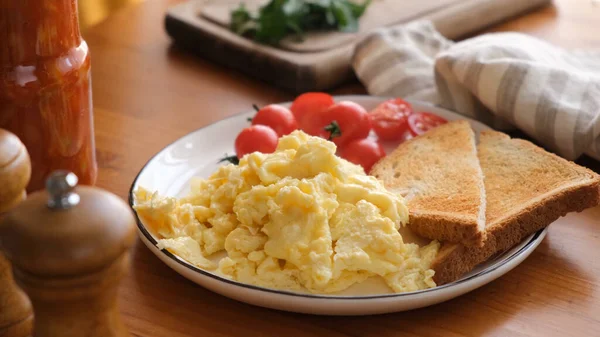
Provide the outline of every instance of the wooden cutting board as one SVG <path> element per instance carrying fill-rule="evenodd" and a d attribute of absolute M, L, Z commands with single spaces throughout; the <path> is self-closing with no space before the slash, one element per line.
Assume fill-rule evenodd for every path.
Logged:
<path fill-rule="evenodd" d="M 166 30 L 176 43 L 210 60 L 227 66 L 295 93 L 330 89 L 353 77 L 350 62 L 355 44 L 373 29 L 400 24 L 414 20 L 429 19 L 444 36 L 454 39 L 474 33 L 488 26 L 540 6 L 548 4 L 551 0 L 374 0 L 360 20 L 359 32 L 353 33 L 329 32 L 308 34 L 303 41 L 288 37 L 277 47 L 258 44 L 249 39 L 236 35 L 228 29 L 230 12 L 239 5 L 242 0 L 195 0 L 169 8 L 165 21 Z M 243 0 L 248 9 L 254 10 L 269 0 Z"/>
<path fill-rule="evenodd" d="M 372 30 L 381 27 L 407 21 L 425 14 L 462 1 L 461 0 L 375 0 L 360 19 L 359 31 L 355 34 L 336 32 L 311 33 L 306 36 L 303 41 L 299 41 L 292 36 L 282 41 L 280 48 L 291 51 L 302 52 L 319 52 L 335 48 L 352 42 Z M 199 8 L 201 18 L 212 21 L 227 28 L 230 22 L 230 12 L 239 6 L 240 0 L 227 0 L 225 1 L 211 1 Z M 254 12 L 262 5 L 269 2 L 269 0 L 245 0 L 244 4 L 250 10 Z M 365 0 L 353 0 L 358 2 Z"/>

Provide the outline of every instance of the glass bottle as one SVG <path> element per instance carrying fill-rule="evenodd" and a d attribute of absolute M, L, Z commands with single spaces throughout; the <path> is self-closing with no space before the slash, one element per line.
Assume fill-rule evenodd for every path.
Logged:
<path fill-rule="evenodd" d="M 95 151 L 91 86 L 90 55 L 87 44 L 82 38 L 79 28 L 77 0 L 0 0 L 0 127 L 13 132 L 22 140 L 30 154 L 32 166 L 31 180 L 27 188 L 28 192 L 43 188 L 45 179 L 53 170 L 62 169 L 72 171 L 79 177 L 82 184 L 94 185 L 97 175 L 97 165 Z"/>

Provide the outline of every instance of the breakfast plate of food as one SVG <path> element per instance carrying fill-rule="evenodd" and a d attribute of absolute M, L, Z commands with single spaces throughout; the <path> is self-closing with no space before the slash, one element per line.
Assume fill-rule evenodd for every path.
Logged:
<path fill-rule="evenodd" d="M 333 315 L 365 315 L 416 309 L 449 300 L 482 286 L 507 273 L 526 259 L 543 240 L 547 226 L 566 214 L 597 205 L 600 199 L 600 177 L 591 171 L 549 153 L 527 141 L 512 138 L 466 117 L 425 103 L 369 96 L 332 96 L 322 93 L 307 93 L 288 103 L 273 104 L 231 117 L 192 132 L 164 148 L 147 162 L 131 185 L 129 202 L 136 214 L 140 239 L 158 258 L 182 276 L 210 290 L 236 300 L 263 307 L 302 313 Z"/>

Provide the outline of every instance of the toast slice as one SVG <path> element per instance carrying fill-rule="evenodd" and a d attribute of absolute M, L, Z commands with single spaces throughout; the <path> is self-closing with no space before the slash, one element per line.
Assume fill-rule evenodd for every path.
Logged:
<path fill-rule="evenodd" d="M 504 252 L 520 242 L 525 238 L 570 212 L 579 212 L 587 208 L 600 204 L 600 176 L 592 171 L 550 153 L 525 140 L 511 138 L 503 133 L 492 131 L 481 132 L 478 150 L 479 160 L 483 171 L 486 194 L 486 230 L 487 234 L 483 247 L 468 247 L 458 244 L 444 243 L 431 267 L 435 270 L 434 280 L 439 285 L 455 281 L 476 266 L 496 254 Z"/>
<path fill-rule="evenodd" d="M 382 181 L 388 190 L 405 196 L 409 210 L 409 228 L 420 236 L 445 242 L 462 243 L 467 246 L 482 246 L 485 233 L 485 193 L 482 173 L 477 155 L 475 137 L 468 121 L 462 120 L 441 125 L 420 136 L 403 143 L 389 155 L 384 158 L 373 167 L 370 173 Z"/>

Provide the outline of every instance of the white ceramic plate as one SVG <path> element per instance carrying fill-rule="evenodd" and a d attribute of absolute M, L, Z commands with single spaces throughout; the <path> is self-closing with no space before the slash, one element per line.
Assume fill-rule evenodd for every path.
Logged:
<path fill-rule="evenodd" d="M 264 288 L 232 281 L 196 267 L 165 250 L 157 249 L 157 237 L 138 219 L 138 228 L 141 239 L 156 256 L 174 270 L 188 279 L 210 290 L 236 300 L 259 306 L 294 312 L 330 315 L 366 315 L 410 310 L 436 304 L 459 296 L 482 286 L 503 275 L 518 265 L 532 253 L 546 235 L 546 230 L 537 232 L 506 253 L 482 265 L 455 282 L 430 289 L 409 293 L 396 294 L 383 291 L 377 284 L 368 282 L 351 288 L 339 295 L 317 295 L 284 291 Z M 141 186 L 165 196 L 182 196 L 188 192 L 187 183 L 194 176 L 207 177 L 220 165 L 216 162 L 226 153 L 233 154 L 234 135 L 248 125 L 247 118 L 253 116 L 253 110 L 231 117 L 195 131 L 170 144 L 147 162 L 132 184 L 131 191 Z M 463 116 L 425 103 L 412 102 L 415 111 L 431 111 L 449 120 L 466 119 Z M 366 96 L 338 96 L 336 102 L 345 99 L 354 101 L 371 110 L 385 98 Z M 476 133 L 490 128 L 476 121 L 469 120 Z M 386 144 L 386 151 L 392 150 L 396 145 Z M 130 192 L 130 205 L 134 201 Z"/>

